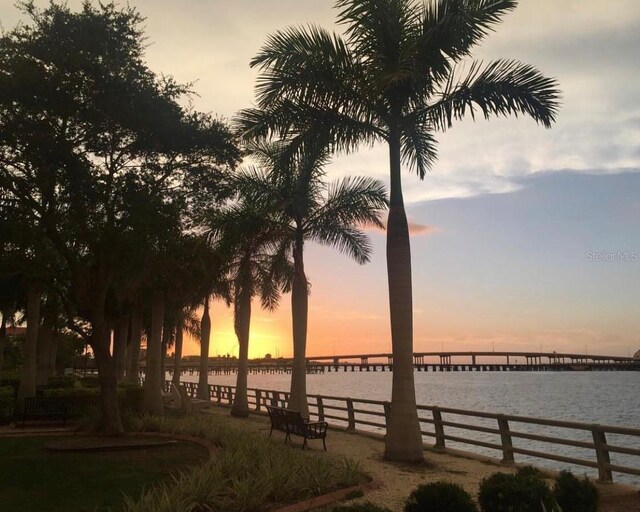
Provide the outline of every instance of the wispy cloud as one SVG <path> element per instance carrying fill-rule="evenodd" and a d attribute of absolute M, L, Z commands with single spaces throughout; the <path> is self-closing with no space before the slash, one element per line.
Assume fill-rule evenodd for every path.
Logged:
<path fill-rule="evenodd" d="M 409 233 L 414 236 L 429 235 L 439 233 L 443 231 L 440 227 L 432 225 L 409 221 L 408 223 Z M 384 228 L 381 228 L 372 224 L 368 224 L 364 226 L 364 230 L 371 231 L 384 232 L 386 229 L 386 221 Z"/>

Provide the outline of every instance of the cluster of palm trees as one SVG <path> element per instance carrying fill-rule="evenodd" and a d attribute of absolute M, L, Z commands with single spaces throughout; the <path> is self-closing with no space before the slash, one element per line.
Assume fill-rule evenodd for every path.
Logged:
<path fill-rule="evenodd" d="M 251 310 L 254 297 L 268 310 L 277 307 L 282 293 L 291 293 L 294 358 L 290 406 L 307 415 L 305 355 L 309 291 L 303 260 L 306 242 L 326 243 L 364 264 L 372 251 L 362 226 L 381 225 L 380 212 L 388 206 L 387 259 L 394 374 L 385 456 L 395 460 L 421 460 L 422 445 L 414 392 L 410 241 L 401 185 L 402 162 L 423 178 L 436 160 L 435 132 L 445 130 L 467 114 L 497 115 L 526 114 L 548 128 L 554 120 L 560 99 L 556 82 L 527 64 L 506 60 L 462 66 L 462 60 L 517 3 L 510 0 L 337 0 L 338 22 L 344 29 L 344 37 L 314 26 L 290 28 L 271 35 L 250 64 L 259 69 L 256 107 L 239 112 L 233 133 L 223 122 L 179 104 L 189 89 L 150 72 L 144 64 L 140 16 L 132 9 L 85 5 L 79 15 L 54 4 L 44 11 L 25 6 L 35 25 L 19 27 L 2 38 L 3 63 L 0 72 L 0 205 L 3 215 L 0 230 L 9 235 L 2 257 L 0 275 L 22 277 L 32 317 L 41 299 L 60 302 L 65 325 L 88 338 L 100 369 L 107 432 L 119 432 L 122 426 L 113 403 L 118 376 L 137 375 L 135 365 L 142 329 L 147 331 L 146 409 L 160 413 L 163 346 L 175 342 L 178 364 L 183 330 L 196 309 L 203 308 L 200 330 L 202 349 L 201 393 L 207 393 L 206 370 L 210 329 L 209 299 L 218 297 L 233 305 L 241 359 L 233 415 L 247 415 L 246 376 Z M 327 183 L 324 169 L 333 154 L 380 142 L 389 146 L 390 197 L 381 183 L 363 176 Z M 77 34 L 110 34 L 99 46 Z M 252 164 L 235 171 L 242 152 Z M 15 230 L 18 219 L 27 229 Z M 30 336 L 26 347 L 38 342 Z"/>

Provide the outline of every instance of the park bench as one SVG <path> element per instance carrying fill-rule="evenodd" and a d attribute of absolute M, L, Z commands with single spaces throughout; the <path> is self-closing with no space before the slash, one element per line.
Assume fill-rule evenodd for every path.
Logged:
<path fill-rule="evenodd" d="M 326 452 L 326 434 L 328 425 L 325 421 L 317 422 L 310 422 L 302 417 L 299 412 L 283 408 L 267 405 L 266 407 L 270 417 L 271 422 L 270 437 L 272 434 L 273 430 L 278 430 L 286 433 L 285 442 L 289 440 L 292 434 L 304 438 L 302 449 L 307 446 L 307 441 L 313 439 L 322 439 L 324 449 Z"/>
<path fill-rule="evenodd" d="M 212 406 L 211 402 L 207 400 L 203 400 L 195 398 L 190 397 L 185 387 L 181 385 L 179 388 L 179 392 L 181 400 L 181 406 L 185 413 L 185 414 L 190 415 L 199 411 L 205 408 L 208 408 Z"/>
<path fill-rule="evenodd" d="M 179 391 L 176 385 L 172 382 L 170 385 L 168 392 L 163 392 L 162 397 L 165 408 L 172 409 L 182 409 L 182 399 Z"/>
<path fill-rule="evenodd" d="M 34 420 L 55 419 L 62 421 L 63 425 L 66 425 L 66 421 L 69 411 L 70 403 L 66 397 L 25 397 L 24 408 L 22 414 L 22 426 L 24 429 L 26 421 Z"/>

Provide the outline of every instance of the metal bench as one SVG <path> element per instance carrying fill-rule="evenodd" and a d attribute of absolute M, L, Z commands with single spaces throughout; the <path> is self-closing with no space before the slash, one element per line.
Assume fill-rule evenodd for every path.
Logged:
<path fill-rule="evenodd" d="M 181 385 L 178 390 L 181 398 L 181 406 L 185 413 L 188 415 L 198 412 L 203 409 L 211 407 L 212 403 L 209 401 L 190 397 L 185 387 Z"/>
<path fill-rule="evenodd" d="M 24 429 L 26 421 L 30 420 L 53 419 L 57 419 L 62 421 L 65 426 L 69 410 L 69 400 L 65 397 L 26 397 L 24 403 L 24 408 L 22 414 L 22 426 Z"/>
<path fill-rule="evenodd" d="M 302 417 L 299 412 L 287 409 L 267 405 L 266 407 L 270 417 L 271 422 L 270 437 L 272 434 L 273 430 L 278 430 L 286 433 L 285 442 L 287 442 L 293 434 L 304 438 L 302 449 L 307 446 L 307 441 L 313 439 L 322 439 L 324 449 L 326 452 L 326 434 L 328 425 L 327 422 L 310 422 Z"/>

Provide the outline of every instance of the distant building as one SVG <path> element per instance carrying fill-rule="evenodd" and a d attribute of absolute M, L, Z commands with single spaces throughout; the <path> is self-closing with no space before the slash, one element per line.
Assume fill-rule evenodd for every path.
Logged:
<path fill-rule="evenodd" d="M 634 354 L 634 358 L 639 359 L 640 359 L 640 350 L 639 350 Z"/>
<path fill-rule="evenodd" d="M 26 335 L 26 327 L 20 327 L 8 326 L 6 330 L 6 333 L 8 337 L 15 336 L 22 336 Z"/>

